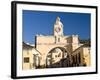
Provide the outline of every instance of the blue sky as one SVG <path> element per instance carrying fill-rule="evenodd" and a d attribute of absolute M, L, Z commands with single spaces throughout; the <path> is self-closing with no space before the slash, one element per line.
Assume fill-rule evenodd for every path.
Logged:
<path fill-rule="evenodd" d="M 79 35 L 80 39 L 89 39 L 90 37 L 90 32 L 91 24 L 90 26 L 91 22 L 90 24 L 91 19 L 91 15 L 88 13 L 78 13 L 62 12 L 55 12 L 39 11 L 23 10 L 23 40 L 24 42 L 33 44 L 35 41 L 35 36 L 36 34 L 49 35 L 53 35 L 53 26 L 56 20 L 56 17 L 59 16 L 64 26 L 63 29 L 64 27 L 64 35 L 74 35 L 72 34 L 77 35 L 75 34 Z"/>

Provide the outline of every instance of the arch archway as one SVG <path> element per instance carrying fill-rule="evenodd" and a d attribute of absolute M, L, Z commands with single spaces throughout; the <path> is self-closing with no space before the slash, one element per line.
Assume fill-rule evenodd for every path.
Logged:
<path fill-rule="evenodd" d="M 48 52 L 46 59 L 46 67 L 49 68 L 54 68 L 65 67 L 69 67 L 70 65 L 70 57 L 71 59 L 70 55 L 65 48 L 61 47 L 56 47 L 52 49 Z"/>

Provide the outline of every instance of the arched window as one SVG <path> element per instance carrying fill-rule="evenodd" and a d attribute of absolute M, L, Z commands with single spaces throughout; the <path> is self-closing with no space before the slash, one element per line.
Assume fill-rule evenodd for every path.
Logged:
<path fill-rule="evenodd" d="M 58 38 L 58 42 L 60 42 L 60 38 Z"/>
<path fill-rule="evenodd" d="M 78 53 L 79 65 L 81 62 L 81 57 L 80 53 Z"/>

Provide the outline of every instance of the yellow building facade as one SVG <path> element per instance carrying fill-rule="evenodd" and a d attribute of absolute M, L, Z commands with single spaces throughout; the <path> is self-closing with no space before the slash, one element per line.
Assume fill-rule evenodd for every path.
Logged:
<path fill-rule="evenodd" d="M 45 68 L 52 68 L 67 67 L 84 66 L 89 66 L 91 65 L 91 61 L 90 46 L 84 46 L 87 44 L 80 43 L 80 41 L 78 35 L 74 35 L 68 36 L 64 35 L 63 30 L 63 26 L 62 22 L 61 22 L 59 17 L 57 17 L 57 18 L 54 25 L 53 35 L 43 36 L 45 35 L 36 35 L 35 38 L 35 45 L 30 47 L 27 50 L 24 44 L 23 47 L 24 45 L 23 52 L 23 68 L 24 70 L 27 69 Z M 28 46 L 31 46 L 29 45 L 25 44 Z M 27 58 L 29 58 L 29 62 L 28 60 Z M 26 56 L 26 61 L 25 59 Z"/>

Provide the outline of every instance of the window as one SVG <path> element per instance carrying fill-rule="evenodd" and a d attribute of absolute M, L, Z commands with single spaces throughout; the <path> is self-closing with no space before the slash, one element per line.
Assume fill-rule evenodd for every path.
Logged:
<path fill-rule="evenodd" d="M 78 52 L 79 56 L 78 54 L 79 58 L 79 63 L 81 63 L 81 54 L 79 53 Z"/>
<path fill-rule="evenodd" d="M 73 58 L 73 64 L 72 64 L 74 67 L 75 63 L 75 57 L 73 55 L 72 60 Z"/>
<path fill-rule="evenodd" d="M 25 57 L 24 59 L 24 63 L 29 63 L 29 57 Z"/>
<path fill-rule="evenodd" d="M 57 55 L 54 56 L 57 57 Z"/>
<path fill-rule="evenodd" d="M 58 38 L 58 42 L 60 42 L 60 38 Z"/>
<path fill-rule="evenodd" d="M 60 37 L 55 36 L 55 43 L 60 42 Z"/>

